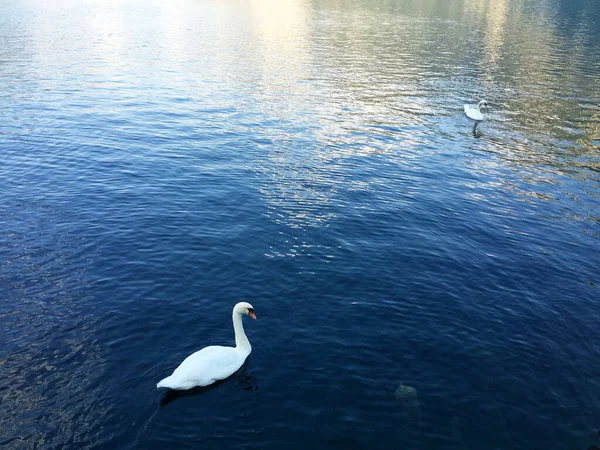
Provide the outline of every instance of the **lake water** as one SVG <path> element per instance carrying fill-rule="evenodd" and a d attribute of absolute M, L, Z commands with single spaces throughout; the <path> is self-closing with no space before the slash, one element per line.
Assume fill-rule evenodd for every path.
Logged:
<path fill-rule="evenodd" d="M 284 0 L 172 0 L 26 0 L 0 3 L 0 444 L 11 449 L 79 448 L 202 449 L 588 449 L 600 427 L 600 5 L 597 0 Z M 209 344 L 232 344 L 231 309 L 238 300 L 252 302 L 259 320 L 244 320 L 254 350 L 244 370 L 216 387 L 177 397 L 154 389 L 187 355 Z M 491 105 L 486 119 L 475 131 L 461 108 L 484 97 Z"/>

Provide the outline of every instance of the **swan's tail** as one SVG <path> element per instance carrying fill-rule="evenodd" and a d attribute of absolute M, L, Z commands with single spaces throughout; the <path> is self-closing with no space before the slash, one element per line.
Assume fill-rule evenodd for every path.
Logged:
<path fill-rule="evenodd" d="M 157 384 L 157 388 L 174 388 L 175 382 L 172 375 L 162 380 Z"/>

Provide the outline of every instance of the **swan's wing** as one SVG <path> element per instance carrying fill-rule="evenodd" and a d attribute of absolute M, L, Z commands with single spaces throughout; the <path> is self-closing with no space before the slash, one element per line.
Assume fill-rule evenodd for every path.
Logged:
<path fill-rule="evenodd" d="M 184 384 L 192 384 L 198 386 L 204 386 L 223 379 L 227 378 L 240 368 L 245 359 L 244 355 L 237 351 L 233 347 L 214 346 L 210 346 L 192 354 L 186 358 L 174 372 L 172 376 L 177 383 Z"/>
<path fill-rule="evenodd" d="M 475 107 L 470 106 L 472 105 L 466 105 L 465 103 L 464 108 L 465 114 L 471 119 L 480 121 L 483 120 L 483 116 L 479 110 Z"/>

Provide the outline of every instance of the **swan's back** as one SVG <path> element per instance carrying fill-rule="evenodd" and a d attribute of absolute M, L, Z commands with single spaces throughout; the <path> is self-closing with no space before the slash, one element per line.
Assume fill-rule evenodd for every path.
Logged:
<path fill-rule="evenodd" d="M 231 347 L 217 346 L 209 346 L 188 356 L 175 370 L 171 376 L 160 381 L 156 386 L 180 390 L 187 389 L 197 386 L 206 386 L 220 380 L 227 378 L 237 371 L 243 364 L 246 358 L 250 352 L 245 351 Z"/>
<path fill-rule="evenodd" d="M 236 347 L 210 346 L 194 353 L 186 358 L 175 370 L 172 375 L 162 380 L 157 384 L 158 388 L 164 387 L 173 389 L 184 390 L 199 386 L 206 386 L 229 377 L 241 368 L 246 359 L 251 352 L 251 346 L 242 326 L 242 316 L 247 315 L 256 319 L 253 306 L 246 302 L 238 302 L 233 309 L 232 316 Z"/>
<path fill-rule="evenodd" d="M 477 121 L 483 120 L 483 115 L 478 108 L 467 104 L 465 104 L 464 107 L 464 111 L 467 116 L 468 117 L 474 120 L 479 120 Z"/>

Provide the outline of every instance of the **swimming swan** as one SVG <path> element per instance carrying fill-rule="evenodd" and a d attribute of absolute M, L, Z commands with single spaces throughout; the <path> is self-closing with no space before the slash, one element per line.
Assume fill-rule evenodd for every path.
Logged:
<path fill-rule="evenodd" d="M 481 108 L 485 107 L 486 108 L 488 107 L 488 103 L 484 100 L 481 100 L 476 107 L 470 105 L 464 104 L 464 110 L 465 114 L 470 118 L 477 121 L 482 121 L 484 118 L 481 112 Z"/>
<path fill-rule="evenodd" d="M 251 346 L 242 326 L 242 315 L 248 315 L 254 319 L 256 318 L 252 304 L 241 302 L 235 305 L 232 313 L 236 347 L 214 346 L 205 347 L 189 356 L 176 368 L 172 375 L 162 380 L 157 384 L 157 388 L 168 388 L 178 390 L 186 390 L 198 386 L 206 386 L 230 376 L 236 372 L 243 364 L 251 351 Z"/>

